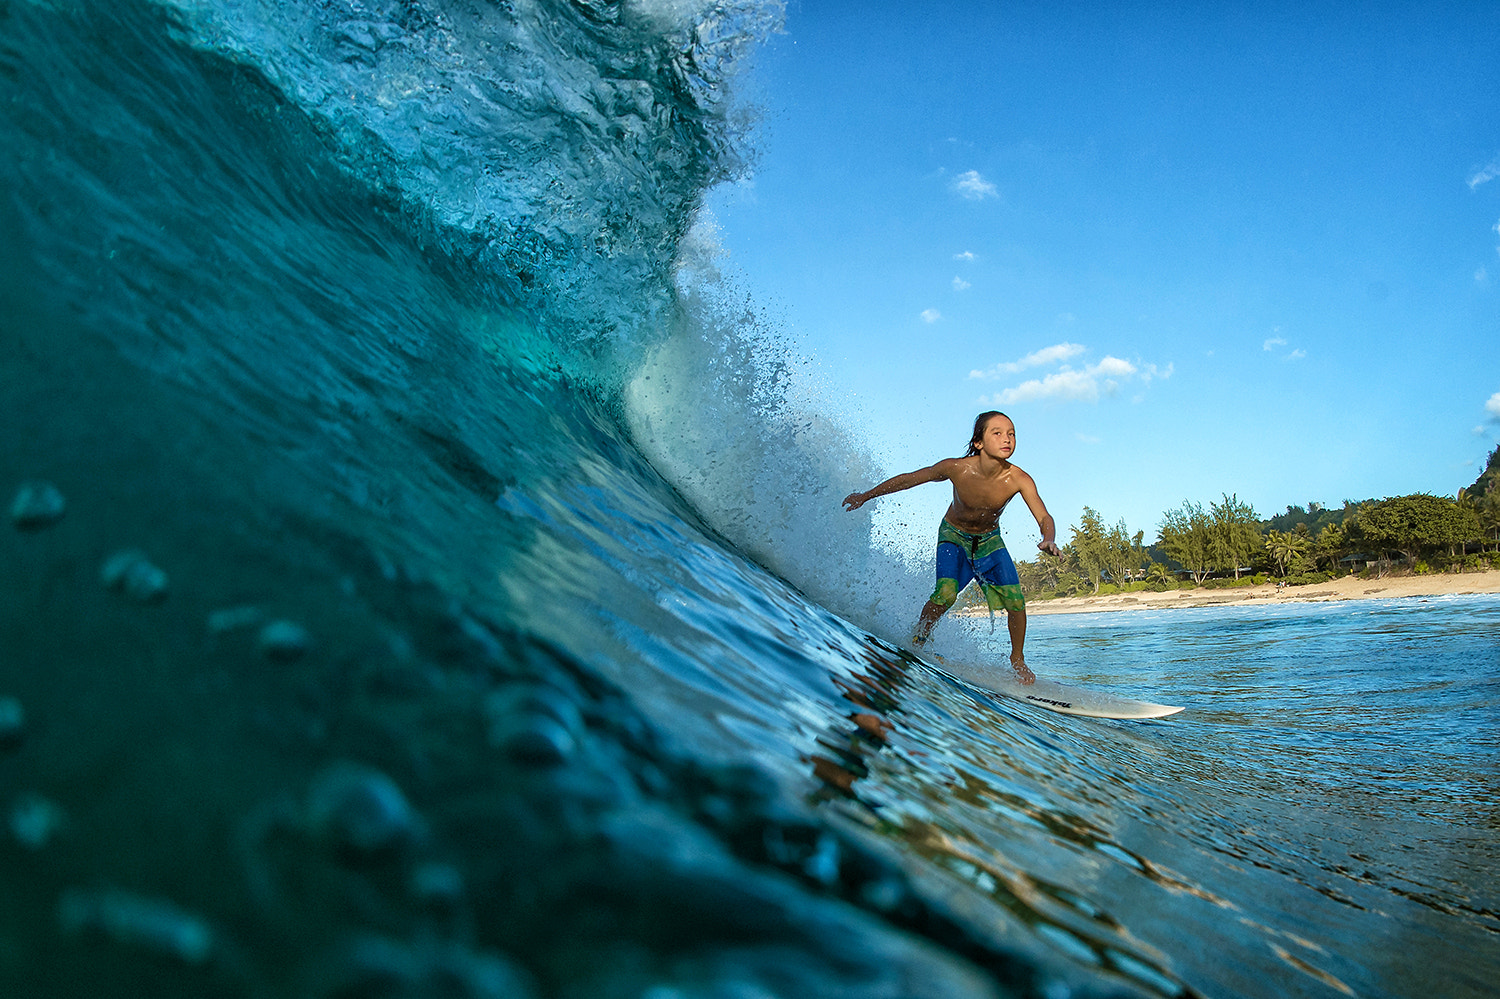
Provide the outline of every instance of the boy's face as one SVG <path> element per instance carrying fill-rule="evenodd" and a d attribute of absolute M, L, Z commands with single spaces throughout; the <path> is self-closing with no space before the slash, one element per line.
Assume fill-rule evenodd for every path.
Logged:
<path fill-rule="evenodd" d="M 991 457 L 1000 460 L 1006 460 L 1014 453 L 1016 442 L 1014 425 L 1011 420 L 1003 416 L 996 416 L 987 421 L 981 441 L 981 450 Z"/>

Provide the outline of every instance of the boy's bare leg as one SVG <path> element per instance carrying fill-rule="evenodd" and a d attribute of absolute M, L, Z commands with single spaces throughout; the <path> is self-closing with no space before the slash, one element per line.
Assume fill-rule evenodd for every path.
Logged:
<path fill-rule="evenodd" d="M 933 628 L 938 620 L 947 610 L 949 606 L 928 601 L 921 610 L 918 622 L 911 639 L 912 644 L 919 647 L 927 642 Z"/>
<path fill-rule="evenodd" d="M 1024 609 L 1007 611 L 1007 625 L 1011 641 L 1011 665 L 1019 681 L 1024 685 L 1035 683 L 1035 676 L 1024 661 L 1024 645 L 1026 629 L 1026 618 Z"/>

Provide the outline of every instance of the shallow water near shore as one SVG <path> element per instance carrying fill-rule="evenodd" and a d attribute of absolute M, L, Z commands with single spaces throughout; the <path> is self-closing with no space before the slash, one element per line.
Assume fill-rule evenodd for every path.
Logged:
<path fill-rule="evenodd" d="M 602 999 L 798 997 L 1484 995 L 1500 971 L 1500 824 L 1496 812 L 1500 599 L 1487 597 L 1034 617 L 1027 656 L 1045 676 L 1187 707 L 1161 723 L 1118 723 L 1057 716 L 956 683 L 896 647 L 929 582 L 888 555 L 868 520 L 842 513 L 837 499 L 872 476 L 835 421 L 803 404 L 769 333 L 716 297 L 697 205 L 736 157 L 720 72 L 775 24 L 776 4 L 124 3 L 110 6 L 1 2 L 0 205 L 0 484 L 12 515 L 0 528 L 0 992 L 18 995 L 584 997 Z M 942 623 L 934 646 L 948 657 L 1002 657 L 986 621 Z"/>

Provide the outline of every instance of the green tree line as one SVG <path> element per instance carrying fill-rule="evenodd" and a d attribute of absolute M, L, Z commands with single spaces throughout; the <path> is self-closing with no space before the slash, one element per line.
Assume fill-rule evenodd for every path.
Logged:
<path fill-rule="evenodd" d="M 1100 593 L 1105 586 L 1142 585 L 1165 589 L 1181 579 L 1200 586 L 1213 577 L 1238 581 L 1245 575 L 1307 583 L 1359 569 L 1383 574 L 1399 563 L 1413 570 L 1479 568 L 1500 561 L 1500 449 L 1495 448 L 1476 482 L 1452 498 L 1420 493 L 1376 500 L 1346 501 L 1342 508 L 1288 506 L 1286 512 L 1262 520 L 1249 504 L 1228 493 L 1207 504 L 1188 500 L 1161 515 L 1154 541 L 1147 545 L 1144 531 L 1130 532 L 1123 519 L 1110 525 L 1098 510 L 1086 506 L 1059 558 L 1017 563 L 1027 593 Z"/>

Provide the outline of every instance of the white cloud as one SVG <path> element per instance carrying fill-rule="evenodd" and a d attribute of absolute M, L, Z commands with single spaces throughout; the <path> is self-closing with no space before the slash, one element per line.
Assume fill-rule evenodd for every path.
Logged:
<path fill-rule="evenodd" d="M 1175 366 L 1128 360 L 1111 355 L 1076 369 L 1065 362 L 1085 352 L 1086 348 L 1078 344 L 1063 342 L 1034 351 L 1017 361 L 1000 363 L 987 371 L 972 370 L 970 378 L 995 379 L 1034 367 L 1056 365 L 1057 370 L 1038 378 L 1033 378 L 978 401 L 983 405 L 1007 405 L 1015 403 L 1048 400 L 1096 402 L 1103 396 L 1117 395 L 1127 382 L 1147 387 L 1153 380 L 1171 378 Z M 1144 395 L 1139 393 L 1132 397 L 1133 402 L 1142 402 Z M 1097 442 L 1080 436 L 1086 442 Z"/>
<path fill-rule="evenodd" d="M 963 291 L 971 287 L 970 283 L 964 280 L 960 276 L 955 276 L 952 281 L 952 286 L 954 291 L 959 292 Z"/>
<path fill-rule="evenodd" d="M 1479 284 L 1485 284 L 1488 280 L 1488 273 L 1486 267 L 1482 265 L 1475 271 L 1474 278 L 1475 282 Z"/>
<path fill-rule="evenodd" d="M 1113 395 L 1118 391 L 1120 384 L 1139 373 L 1140 369 L 1129 361 L 1107 355 L 1099 363 L 1076 370 L 1066 366 L 1039 379 L 1028 380 L 1015 387 L 1006 389 L 990 398 L 989 404 L 1000 405 L 1046 400 L 1097 402 L 1102 395 Z M 1160 377 L 1160 371 L 1156 369 L 1155 374 Z"/>
<path fill-rule="evenodd" d="M 1086 348 L 1081 345 L 1065 342 L 1038 349 L 1016 361 L 999 363 L 987 371 L 972 370 L 969 378 L 995 379 L 1008 374 L 1014 374 L 1029 368 L 1065 361 L 1084 352 Z"/>
<path fill-rule="evenodd" d="M 1088 376 L 1086 372 L 1069 369 L 1049 375 L 1042 379 L 1033 379 L 1013 388 L 1007 389 L 995 396 L 995 404 L 1001 405 L 1045 399 L 1055 399 L 1097 401 L 1100 392 L 1097 380 Z"/>
<path fill-rule="evenodd" d="M 1485 405 L 1485 409 L 1495 420 L 1500 420 L 1500 392 L 1496 392 L 1488 400 Z"/>
<path fill-rule="evenodd" d="M 941 318 L 940 312 L 936 309 L 929 308 L 923 311 L 919 316 L 924 322 L 929 324 L 934 323 Z"/>
<path fill-rule="evenodd" d="M 976 259 L 975 254 L 970 251 L 964 251 L 953 255 L 953 259 L 964 261 L 972 261 Z"/>
<path fill-rule="evenodd" d="M 1097 373 L 1109 376 L 1127 376 L 1136 372 L 1137 368 L 1129 362 L 1112 356 L 1105 356 L 1093 370 Z"/>
<path fill-rule="evenodd" d="M 1272 329 L 1273 335 L 1264 340 L 1262 346 L 1263 351 L 1269 352 L 1288 345 L 1288 340 L 1281 335 L 1281 327 L 1277 326 Z M 1282 361 L 1300 360 L 1306 356 L 1305 349 L 1295 348 L 1282 354 Z"/>
<path fill-rule="evenodd" d="M 970 200 L 982 200 L 986 198 L 998 196 L 998 190 L 994 184 L 987 181 L 975 170 L 970 170 L 958 176 L 953 183 L 953 190 L 961 196 Z"/>
<path fill-rule="evenodd" d="M 1098 437 L 1079 433 L 1075 434 L 1076 439 L 1083 443 L 1092 445 L 1102 443 L 1102 439 Z"/>
<path fill-rule="evenodd" d="M 1500 156 L 1498 156 L 1487 165 L 1473 174 L 1467 181 L 1469 188 L 1473 190 L 1493 179 L 1500 176 Z"/>

